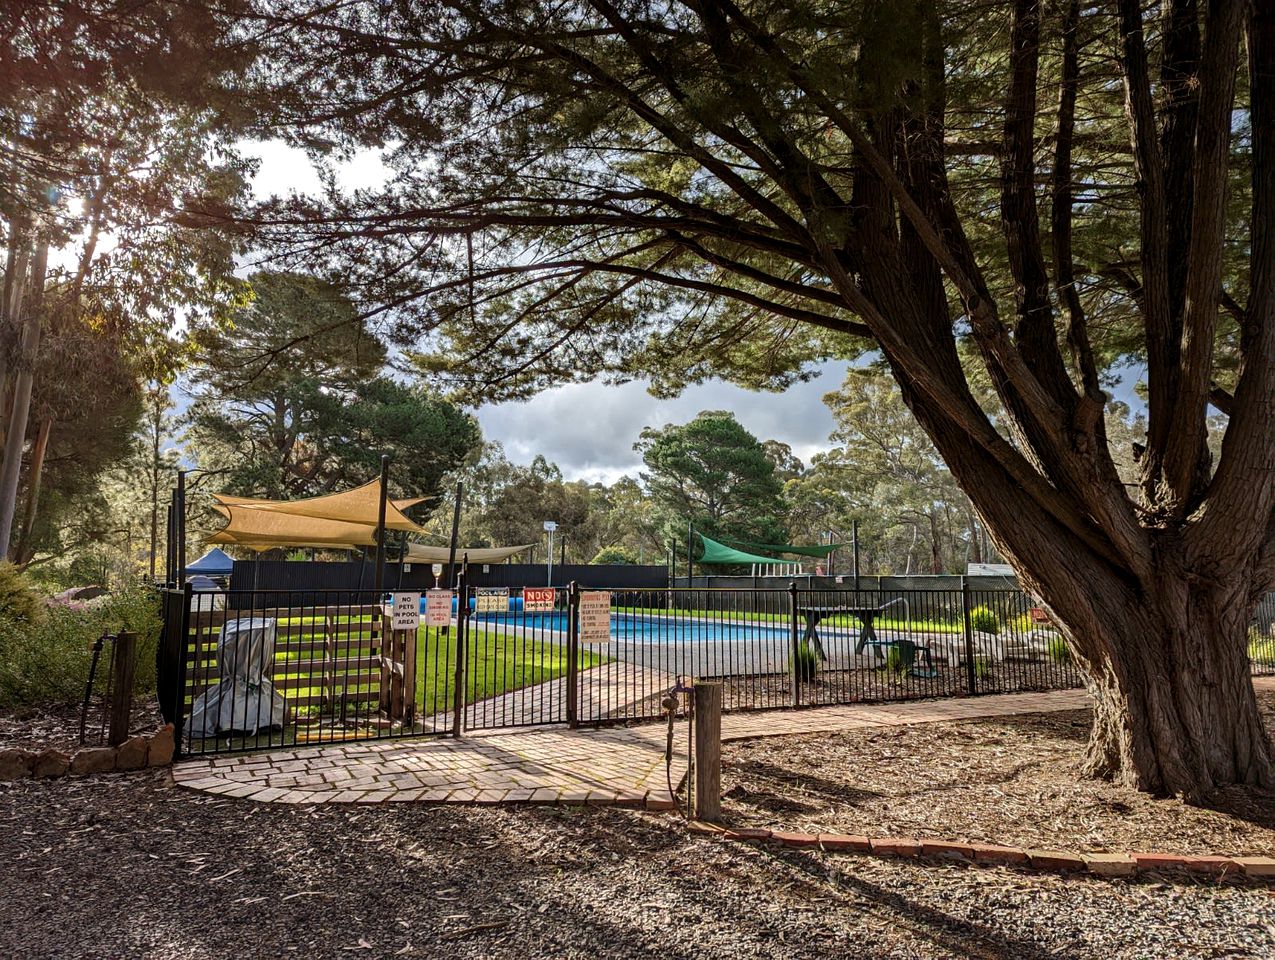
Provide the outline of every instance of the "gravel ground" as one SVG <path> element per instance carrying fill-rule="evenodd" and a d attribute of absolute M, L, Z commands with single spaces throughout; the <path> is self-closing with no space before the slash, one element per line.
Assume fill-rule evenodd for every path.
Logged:
<path fill-rule="evenodd" d="M 1271 855 L 1275 848 L 1275 792 L 1230 788 L 1211 797 L 1207 807 L 1191 806 L 1175 799 L 1157 800 L 1129 789 L 1081 778 L 1078 771 L 1089 732 L 1088 710 L 726 743 L 723 749 L 723 784 L 729 823 L 825 832 L 904 836 L 915 835 L 1077 851 L 1155 851 L 1192 854 Z M 1269 730 L 1275 739 L 1275 692 L 1257 695 Z"/>
<path fill-rule="evenodd" d="M 0 784 L 0 861 L 6 873 L 0 905 L 0 957 L 449 957 L 977 957 L 1034 958 L 1267 957 L 1275 955 L 1275 895 L 1267 888 L 1236 882 L 1068 879 L 964 864 L 897 861 L 757 847 L 688 837 L 676 818 L 639 812 L 573 808 L 426 807 L 417 805 L 292 807 L 223 799 L 173 788 L 162 773 Z"/>

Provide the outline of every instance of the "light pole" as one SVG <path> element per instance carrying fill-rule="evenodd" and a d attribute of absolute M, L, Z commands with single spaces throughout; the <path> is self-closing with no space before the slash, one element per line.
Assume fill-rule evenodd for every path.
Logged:
<path fill-rule="evenodd" d="M 547 586 L 552 586 L 553 548 L 553 537 L 558 524 L 554 521 L 548 520 L 543 523 L 543 529 L 548 532 L 547 571 Z"/>

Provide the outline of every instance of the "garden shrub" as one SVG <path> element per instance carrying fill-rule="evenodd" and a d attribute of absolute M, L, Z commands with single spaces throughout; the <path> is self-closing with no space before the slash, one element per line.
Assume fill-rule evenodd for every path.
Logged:
<path fill-rule="evenodd" d="M 794 660 L 796 675 L 801 682 L 813 682 L 818 669 L 818 656 L 809 643 L 803 642 L 797 647 Z"/>
<path fill-rule="evenodd" d="M 1050 659 L 1057 663 L 1063 664 L 1070 663 L 1072 658 L 1071 652 L 1064 638 L 1060 634 L 1049 640 L 1047 646 L 1047 652 Z"/>
<path fill-rule="evenodd" d="M 887 673 L 896 676 L 902 676 L 907 673 L 910 667 L 904 654 L 898 646 L 891 645 L 886 651 L 885 661 L 882 669 Z"/>
<path fill-rule="evenodd" d="M 1264 636 L 1255 632 L 1250 632 L 1250 638 L 1248 646 L 1248 656 L 1251 662 L 1267 666 L 1275 666 L 1275 638 Z"/>
<path fill-rule="evenodd" d="M 1037 626 L 1033 620 L 1030 613 L 1023 613 L 1007 621 L 1006 626 L 1010 632 L 1020 635 L 1024 635 L 1033 631 Z"/>
<path fill-rule="evenodd" d="M 980 605 L 970 610 L 970 621 L 972 629 L 978 632 L 995 634 L 999 633 L 1000 625 L 999 619 L 996 613 L 988 607 Z"/>
<path fill-rule="evenodd" d="M 0 565 L 0 620 L 22 623 L 34 623 L 44 618 L 46 606 L 40 594 L 26 575 L 13 563 L 2 561 Z"/>
<path fill-rule="evenodd" d="M 36 622 L 0 616 L 0 707 L 8 709 L 28 707 L 42 703 L 78 701 L 83 696 L 94 641 L 103 634 L 127 629 L 138 632 L 135 696 L 155 690 L 155 662 L 160 623 L 158 598 L 154 590 L 138 584 L 91 603 L 55 604 Z M 105 678 L 107 666 L 102 664 L 99 675 Z"/>
<path fill-rule="evenodd" d="M 990 659 L 986 657 L 974 657 L 974 671 L 976 679 L 985 679 L 991 675 L 992 671 L 992 663 Z"/>
<path fill-rule="evenodd" d="M 616 546 L 609 546 L 600 549 L 590 563 L 595 564 L 618 565 L 633 565 L 638 563 L 637 558 L 622 547 Z"/>

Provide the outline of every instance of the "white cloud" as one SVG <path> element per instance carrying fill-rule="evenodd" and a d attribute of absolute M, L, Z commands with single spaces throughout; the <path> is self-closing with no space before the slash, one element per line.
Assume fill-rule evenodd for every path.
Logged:
<path fill-rule="evenodd" d="M 487 439 L 501 441 L 510 460 L 527 464 L 539 453 L 559 466 L 567 478 L 610 483 L 624 475 L 636 476 L 641 468 L 641 457 L 632 449 L 643 427 L 687 422 L 702 410 L 730 409 L 741 423 L 761 440 L 774 439 L 789 443 L 795 454 L 808 463 L 812 454 L 827 449 L 833 421 L 821 395 L 839 386 L 846 369 L 845 363 L 828 363 L 815 381 L 798 384 L 781 394 L 759 393 L 719 381 L 689 387 L 682 395 L 669 401 L 652 398 L 641 381 L 617 386 L 598 383 L 568 385 L 543 392 L 530 401 L 486 406 L 476 411 Z"/>
<path fill-rule="evenodd" d="M 617 386 L 598 383 L 568 385 L 545 391 L 528 402 L 491 405 L 476 410 L 487 439 L 501 441 L 510 460 L 528 464 L 538 453 L 559 466 L 567 478 L 610 483 L 624 475 L 637 476 L 642 462 L 632 447 L 644 427 L 687 422 L 702 410 L 721 409 L 733 411 L 742 424 L 760 439 L 776 439 L 790 444 L 795 454 L 808 463 L 812 454 L 826 449 L 833 421 L 820 397 L 840 385 L 847 365 L 829 362 L 815 381 L 798 384 L 781 394 L 759 393 L 720 382 L 692 386 L 674 400 L 658 400 L 650 396 L 641 381 Z M 259 198 L 319 192 L 322 183 L 306 152 L 277 141 L 239 143 L 241 151 L 261 161 L 252 189 Z M 338 181 L 346 191 L 382 185 L 391 173 L 377 153 L 365 151 L 338 167 Z"/>

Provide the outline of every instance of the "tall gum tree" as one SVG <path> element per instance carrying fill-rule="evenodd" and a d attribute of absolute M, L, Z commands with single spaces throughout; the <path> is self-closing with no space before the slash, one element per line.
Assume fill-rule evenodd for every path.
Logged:
<path fill-rule="evenodd" d="M 1199 796 L 1218 784 L 1271 784 L 1270 752 L 1250 682 L 1245 637 L 1256 600 L 1275 583 L 1275 116 L 1275 11 L 1270 3 L 1113 0 L 1105 5 L 791 0 L 566 0 L 423 0 L 392 5 L 273 3 L 247 24 L 273 62 L 258 93 L 277 126 L 316 151 L 381 148 L 393 176 L 384 191 L 277 203 L 260 210 L 260 224 L 296 262 L 341 272 L 367 304 L 421 346 L 415 363 L 483 396 L 525 395 L 564 377 L 650 375 L 665 393 L 710 374 L 774 388 L 808 373 L 812 360 L 876 349 L 1006 557 L 1061 625 L 1097 696 L 1088 770 L 1150 791 Z M 1146 364 L 1148 431 L 1133 489 L 1121 482 L 1104 429 L 1105 387 L 1117 359 Z M 1211 461 L 1206 429 L 1210 402 L 1230 417 L 1219 458 Z"/>

